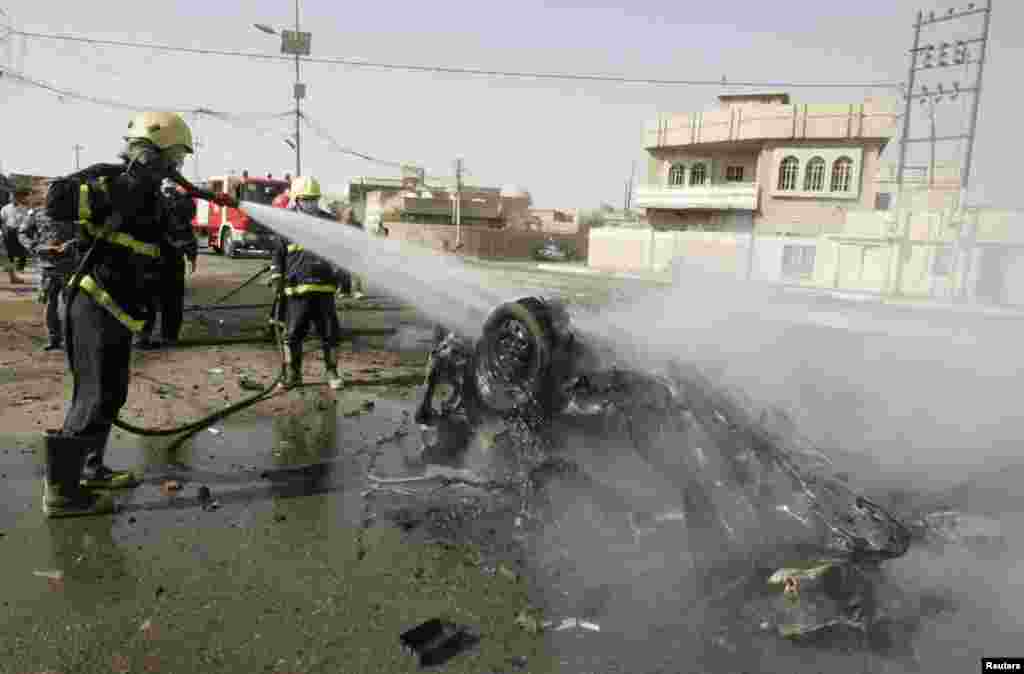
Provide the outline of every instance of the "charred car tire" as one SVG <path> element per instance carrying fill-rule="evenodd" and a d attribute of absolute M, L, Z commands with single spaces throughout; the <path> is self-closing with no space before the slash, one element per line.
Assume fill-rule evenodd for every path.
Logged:
<path fill-rule="evenodd" d="M 553 340 L 552 330 L 546 319 L 547 307 L 532 297 L 501 304 L 493 310 L 485 322 L 476 350 L 476 383 L 482 402 L 488 407 L 499 412 L 512 412 L 524 405 L 543 399 L 548 378 Z"/>

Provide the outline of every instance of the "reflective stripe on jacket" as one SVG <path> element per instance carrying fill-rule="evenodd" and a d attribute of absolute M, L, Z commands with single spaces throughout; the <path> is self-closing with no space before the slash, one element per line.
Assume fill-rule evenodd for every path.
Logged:
<path fill-rule="evenodd" d="M 145 321 L 133 318 L 121 307 L 116 303 L 107 291 L 100 287 L 92 276 L 84 275 L 79 279 L 78 287 L 92 297 L 96 302 L 110 313 L 121 323 L 132 332 L 137 334 L 142 331 Z"/>
<path fill-rule="evenodd" d="M 136 254 L 152 258 L 160 258 L 160 248 L 158 244 L 146 243 L 138 240 L 126 233 L 113 231 L 108 228 L 85 221 L 80 222 L 90 237 L 103 240 L 130 250 Z"/>
<path fill-rule="evenodd" d="M 286 296 L 298 296 L 313 293 L 335 293 L 338 288 L 337 284 L 301 284 L 299 285 L 286 287 L 284 292 Z"/>
<path fill-rule="evenodd" d="M 340 283 L 345 284 L 345 272 L 313 252 L 305 249 L 301 244 L 289 244 L 285 241 L 281 240 L 275 253 L 271 281 L 284 279 L 285 291 L 286 296 L 295 296 L 315 292 L 336 292 Z"/>

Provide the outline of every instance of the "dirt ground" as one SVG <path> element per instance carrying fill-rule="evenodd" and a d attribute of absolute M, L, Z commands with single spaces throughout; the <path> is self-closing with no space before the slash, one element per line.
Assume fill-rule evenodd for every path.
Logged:
<path fill-rule="evenodd" d="M 215 345 L 133 352 L 130 396 L 120 418 L 148 428 L 162 428 L 182 424 L 255 394 L 255 390 L 242 387 L 242 380 L 267 386 L 281 370 L 280 354 L 272 343 Z M 5 275 L 0 281 L 0 428 L 6 434 L 30 433 L 60 426 L 73 389 L 64 351 L 42 352 L 46 339 L 42 305 L 37 303 L 35 287 L 38 277 L 30 268 L 23 274 L 25 285 L 10 285 Z M 349 342 L 339 348 L 339 366 L 351 386 L 414 380 L 423 367 L 398 353 L 370 348 L 353 351 Z M 231 260 L 201 255 L 198 271 L 190 280 L 186 305 L 211 303 L 254 274 L 265 262 L 257 260 Z M 232 338 L 258 335 L 263 329 L 264 312 L 257 310 L 230 321 L 228 333 L 221 336 Z M 306 382 L 324 381 L 323 359 L 317 340 L 311 339 L 307 342 L 303 376 Z M 272 416 L 288 408 L 288 395 L 278 395 L 242 413 L 248 416 Z M 257 282 L 228 301 L 232 303 L 270 302 L 270 292 Z M 205 326 L 187 317 L 182 334 L 183 341 L 215 338 Z M 323 386 L 324 396 L 335 395 Z"/>

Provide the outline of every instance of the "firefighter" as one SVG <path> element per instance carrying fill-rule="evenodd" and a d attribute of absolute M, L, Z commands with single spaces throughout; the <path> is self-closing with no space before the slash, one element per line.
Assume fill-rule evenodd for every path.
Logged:
<path fill-rule="evenodd" d="M 81 186 L 82 199 L 73 200 L 82 225 L 79 234 L 83 250 L 89 249 L 67 290 L 67 320 L 65 326 L 69 362 L 74 380 L 72 400 L 61 430 L 46 433 L 46 472 L 43 510 L 49 518 L 114 512 L 114 503 L 105 489 L 137 486 L 138 480 L 132 472 L 112 469 L 104 464 L 105 449 L 113 423 L 127 399 L 133 334 L 141 330 L 143 321 L 138 318 L 144 301 L 143 273 L 160 258 L 160 242 L 167 229 L 166 205 L 160 191 L 163 180 L 172 176 L 181 181 L 179 170 L 186 155 L 192 152 L 192 133 L 183 119 L 173 112 L 146 112 L 130 121 L 120 164 L 94 165 L 70 177 L 100 175 L 96 181 Z M 65 213 L 69 211 L 60 201 L 80 193 L 76 179 L 52 184 L 47 197 L 47 211 Z M 208 195 L 220 205 L 235 205 L 228 195 Z"/>
<path fill-rule="evenodd" d="M 194 273 L 197 265 L 198 245 L 192 229 L 192 222 L 196 212 L 195 199 L 181 191 L 172 181 L 165 181 L 163 193 L 167 205 L 168 229 L 160 244 L 161 251 L 160 262 L 146 278 L 152 289 L 148 295 L 149 303 L 149 315 L 137 341 L 137 347 L 149 349 L 175 345 L 178 340 L 183 317 L 187 257 L 190 273 Z M 152 339 L 155 317 L 159 311 L 162 338 L 159 342 Z"/>
<path fill-rule="evenodd" d="M 278 283 L 279 295 L 283 295 L 287 333 L 287 343 L 284 354 L 287 369 L 282 387 L 291 388 L 302 384 L 302 347 L 311 323 L 315 325 L 321 339 L 329 386 L 335 390 L 343 388 L 343 380 L 337 370 L 337 347 L 340 341 L 340 324 L 337 314 L 335 295 L 340 289 L 346 293 L 351 291 L 351 280 L 347 272 L 336 267 L 319 256 L 281 237 L 271 271 L 270 281 Z M 305 214 L 330 220 L 336 220 L 332 215 L 320 209 L 318 203 L 321 197 L 320 187 L 315 178 L 295 178 L 291 186 L 292 210 Z"/>
<path fill-rule="evenodd" d="M 45 305 L 44 316 L 49 340 L 43 351 L 58 350 L 64 348 L 63 311 L 64 289 L 75 268 L 78 257 L 77 224 L 49 217 L 43 209 L 30 209 L 21 223 L 18 234 L 22 246 L 37 258 L 40 271 L 40 283 L 39 302 Z"/>

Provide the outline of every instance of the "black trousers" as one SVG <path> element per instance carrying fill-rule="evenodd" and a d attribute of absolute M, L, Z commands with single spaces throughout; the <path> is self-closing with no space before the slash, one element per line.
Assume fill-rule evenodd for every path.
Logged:
<path fill-rule="evenodd" d="M 18 238 L 16 229 L 5 229 L 3 233 L 4 245 L 12 265 L 19 271 L 23 271 L 26 265 L 28 252 L 21 244 Z"/>
<path fill-rule="evenodd" d="M 335 348 L 340 342 L 341 327 L 336 308 L 335 296 L 333 292 L 313 292 L 303 295 L 286 297 L 286 308 L 287 339 L 289 347 L 294 351 L 301 348 L 304 340 L 308 334 L 311 324 L 315 327 L 325 349 Z"/>
<path fill-rule="evenodd" d="M 160 291 L 161 334 L 164 341 L 177 341 L 179 336 L 183 320 L 183 314 L 185 290 L 185 273 L 184 262 L 179 260 L 179 263 L 168 268 L 161 284 Z"/>
<path fill-rule="evenodd" d="M 160 330 L 162 339 L 166 342 L 177 342 L 183 320 L 183 314 L 185 287 L 185 274 L 184 261 L 177 264 L 170 264 L 162 268 L 162 273 L 159 279 L 153 280 L 149 285 L 147 296 L 147 308 L 148 316 L 141 335 L 147 338 L 152 335 L 155 325 L 157 313 L 160 315 Z"/>
<path fill-rule="evenodd" d="M 45 311 L 44 315 L 50 343 L 54 344 L 63 343 L 64 339 L 62 323 L 63 319 L 63 296 L 68 279 L 67 275 L 43 272 L 41 276 L 40 301 L 45 304 Z"/>
<path fill-rule="evenodd" d="M 64 420 L 63 429 L 65 434 L 75 436 L 98 436 L 98 449 L 102 449 L 114 421 L 127 400 L 130 372 L 130 363 L 133 333 L 81 289 L 75 296 L 68 313 L 70 337 L 67 347 L 74 385 L 71 406 Z"/>

